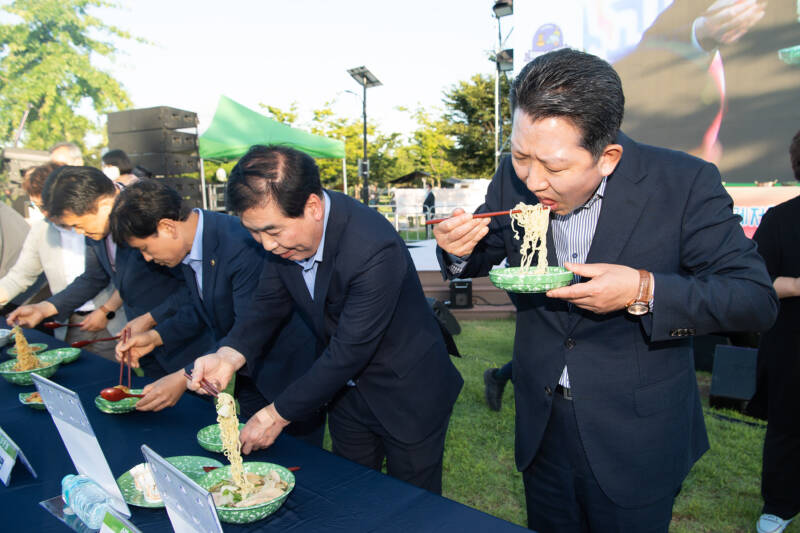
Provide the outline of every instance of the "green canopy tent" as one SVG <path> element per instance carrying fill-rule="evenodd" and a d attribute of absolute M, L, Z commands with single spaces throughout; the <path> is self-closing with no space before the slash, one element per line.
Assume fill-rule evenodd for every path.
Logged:
<path fill-rule="evenodd" d="M 343 141 L 327 138 L 296 129 L 273 120 L 244 106 L 225 96 L 221 96 L 210 126 L 198 139 L 200 159 L 211 159 L 227 161 L 240 158 L 254 144 L 276 144 L 288 146 L 302 151 L 315 158 L 343 158 L 343 174 L 345 170 L 345 146 Z M 202 174 L 203 189 L 205 193 L 205 178 Z M 207 203 L 204 194 L 203 203 Z M 346 190 L 346 174 L 344 180 Z M 204 168 L 201 161 L 200 169 Z"/>

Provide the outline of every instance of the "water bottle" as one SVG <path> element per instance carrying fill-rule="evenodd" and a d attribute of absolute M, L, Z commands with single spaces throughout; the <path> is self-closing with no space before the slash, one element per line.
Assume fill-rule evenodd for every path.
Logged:
<path fill-rule="evenodd" d="M 108 508 L 111 504 L 111 500 L 101 487 L 85 475 L 75 475 L 69 474 L 62 479 L 62 499 L 89 528 L 96 529 L 100 528 Z"/>

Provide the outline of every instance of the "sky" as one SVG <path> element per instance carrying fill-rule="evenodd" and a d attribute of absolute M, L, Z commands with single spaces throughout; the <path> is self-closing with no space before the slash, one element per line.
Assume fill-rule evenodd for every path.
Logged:
<path fill-rule="evenodd" d="M 223 94 L 257 111 L 261 103 L 287 110 L 293 101 L 298 103 L 301 123 L 311 121 L 311 111 L 333 100 L 336 114 L 360 119 L 362 89 L 346 70 L 363 65 L 370 69 L 384 85 L 367 90 L 367 119 L 384 132 L 410 133 L 415 123 L 396 107 L 441 109 L 442 92 L 449 87 L 478 73 L 493 75 L 494 65 L 487 56 L 497 46 L 498 36 L 491 0 L 404 0 L 397 2 L 378 0 L 225 0 L 124 0 L 122 9 L 105 9 L 95 12 L 101 19 L 151 43 L 119 42 L 120 53 L 112 64 L 103 64 L 126 88 L 135 108 L 165 105 L 199 113 L 201 134 L 209 125 L 219 96 Z M 512 27 L 509 17 L 502 20 L 504 37 Z"/>

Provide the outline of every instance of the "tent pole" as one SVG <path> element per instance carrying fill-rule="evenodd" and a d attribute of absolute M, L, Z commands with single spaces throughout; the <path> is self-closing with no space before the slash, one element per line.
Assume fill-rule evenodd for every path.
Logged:
<path fill-rule="evenodd" d="M 342 157 L 342 162 L 343 184 L 343 191 L 346 196 L 347 194 L 347 184 L 346 163 L 346 159 Z"/>
<path fill-rule="evenodd" d="M 208 208 L 207 194 L 204 170 L 204 161 L 202 157 L 199 160 L 199 167 L 201 186 L 202 204 L 202 208 L 206 211 Z"/>

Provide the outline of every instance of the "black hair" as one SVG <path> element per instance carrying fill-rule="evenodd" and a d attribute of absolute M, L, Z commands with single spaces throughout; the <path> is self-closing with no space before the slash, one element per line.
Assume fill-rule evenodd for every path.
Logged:
<path fill-rule="evenodd" d="M 42 200 L 49 217 L 56 220 L 61 217 L 67 212 L 79 216 L 96 211 L 98 201 L 105 196 L 114 197 L 116 190 L 114 184 L 99 169 L 83 166 L 64 166 L 58 168 L 49 175 L 44 184 L 42 192 Z"/>
<path fill-rule="evenodd" d="M 102 156 L 102 163 L 109 166 L 115 166 L 118 168 L 121 175 L 130 174 L 132 171 L 133 166 L 130 160 L 124 151 L 117 149 L 109 151 Z"/>
<path fill-rule="evenodd" d="M 624 95 L 620 78 L 610 64 L 596 56 L 571 49 L 565 48 L 538 56 L 526 65 L 512 83 L 510 97 L 512 116 L 518 107 L 534 121 L 551 117 L 562 117 L 570 120 L 582 133 L 582 147 L 589 151 L 596 160 L 601 156 L 605 147 L 614 142 L 622 122 L 624 111 Z"/>
<path fill-rule="evenodd" d="M 116 243 L 126 243 L 132 238 L 146 238 L 156 234 L 159 221 L 163 219 L 168 219 L 178 221 L 186 221 L 191 211 L 191 207 L 183 201 L 179 193 L 161 182 L 154 180 L 147 180 L 132 184 L 121 192 L 116 198 L 110 216 L 110 226 L 112 237 Z"/>
<path fill-rule="evenodd" d="M 790 145 L 789 153 L 790 153 L 791 166 L 796 180 L 800 180 L 800 130 L 794 136 Z"/>
<path fill-rule="evenodd" d="M 27 170 L 21 186 L 29 196 L 41 196 L 45 181 L 52 172 L 59 166 L 51 162 L 46 164 L 34 167 Z"/>
<path fill-rule="evenodd" d="M 293 218 L 302 217 L 307 199 L 312 194 L 323 196 L 318 167 L 313 158 L 303 152 L 285 146 L 273 145 L 269 146 L 255 145 L 243 156 L 231 171 L 225 192 L 226 209 L 230 212 L 238 215 L 251 208 L 264 206 L 270 200 L 276 202 L 284 215 Z"/>

